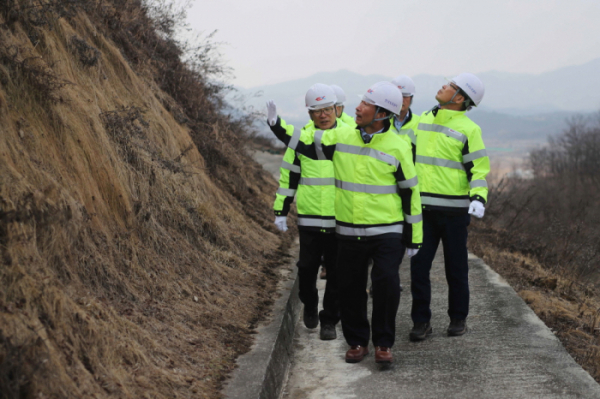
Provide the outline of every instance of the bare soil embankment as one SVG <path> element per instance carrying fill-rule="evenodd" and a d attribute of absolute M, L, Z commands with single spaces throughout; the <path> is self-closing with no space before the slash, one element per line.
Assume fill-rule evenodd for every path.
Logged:
<path fill-rule="evenodd" d="M 170 38 L 169 24 L 160 27 L 140 1 L 48 1 L 10 0 L 0 3 L 0 398 L 80 398 L 84 397 L 159 398 L 218 397 L 221 382 L 234 366 L 234 357 L 250 348 L 253 327 L 267 312 L 277 277 L 276 269 L 290 242 L 272 227 L 271 201 L 276 182 L 244 151 L 244 124 L 221 114 L 217 87 L 209 83 L 208 71 L 179 62 L 181 51 Z M 172 21 L 166 13 L 159 22 Z"/>

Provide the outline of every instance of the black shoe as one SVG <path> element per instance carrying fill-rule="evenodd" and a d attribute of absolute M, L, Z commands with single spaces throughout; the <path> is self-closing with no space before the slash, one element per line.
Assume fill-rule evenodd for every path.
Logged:
<path fill-rule="evenodd" d="M 317 327 L 319 323 L 318 311 L 317 307 L 312 308 L 307 308 L 305 305 L 304 310 L 303 317 L 305 326 L 310 329 L 313 329 Z"/>
<path fill-rule="evenodd" d="M 447 331 L 448 336 L 459 336 L 464 335 L 467 331 L 467 329 L 466 320 L 463 320 L 451 319 L 451 321 Z"/>
<path fill-rule="evenodd" d="M 428 335 L 431 335 L 433 331 L 431 326 L 429 322 L 424 323 L 415 323 L 409 335 L 410 341 L 422 341 L 426 339 Z"/>
<path fill-rule="evenodd" d="M 323 340 L 333 340 L 337 338 L 336 330 L 334 325 L 330 324 L 321 324 L 320 335 L 320 339 Z"/>

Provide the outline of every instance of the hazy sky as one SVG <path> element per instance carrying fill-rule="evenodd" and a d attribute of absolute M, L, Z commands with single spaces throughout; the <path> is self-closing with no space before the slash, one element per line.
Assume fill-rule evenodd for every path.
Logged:
<path fill-rule="evenodd" d="M 344 0 L 309 1 L 289 0 L 193 0 L 193 6 L 188 12 L 188 21 L 195 32 L 209 33 L 218 29 L 214 40 L 227 43 L 220 46 L 225 63 L 234 69 L 232 83 L 246 88 L 306 77 L 318 72 L 346 69 L 362 74 L 380 74 L 391 76 L 402 74 L 414 75 L 425 73 L 447 76 L 462 72 L 478 73 L 493 70 L 524 73 L 539 73 L 570 65 L 577 65 L 600 57 L 600 0 L 485 0 L 481 1 L 461 0 L 372 0 L 368 1 Z"/>

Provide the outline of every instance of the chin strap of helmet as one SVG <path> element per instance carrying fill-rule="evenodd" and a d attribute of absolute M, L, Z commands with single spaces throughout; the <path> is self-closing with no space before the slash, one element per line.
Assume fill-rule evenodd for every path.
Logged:
<path fill-rule="evenodd" d="M 379 121 L 391 119 L 393 116 L 393 114 L 391 112 L 390 115 L 388 115 L 382 118 L 374 118 L 370 123 L 363 127 L 363 129 L 369 126 L 375 122 L 375 121 Z M 381 107 L 377 106 L 375 113 L 376 116 L 381 110 Z"/>
<path fill-rule="evenodd" d="M 444 103 L 439 104 L 440 107 L 443 106 L 450 104 L 458 104 L 453 101 L 457 94 L 458 95 L 460 91 L 460 90 L 457 89 L 454 94 L 450 100 Z"/>
<path fill-rule="evenodd" d="M 459 93 L 463 96 L 464 100 L 463 105 L 465 110 L 469 111 L 472 107 L 472 100 L 466 94 L 462 93 L 460 89 L 458 89 L 449 101 L 438 105 L 440 106 L 438 107 L 444 106 L 448 104 L 460 104 L 453 101 L 457 94 L 459 94 Z"/>

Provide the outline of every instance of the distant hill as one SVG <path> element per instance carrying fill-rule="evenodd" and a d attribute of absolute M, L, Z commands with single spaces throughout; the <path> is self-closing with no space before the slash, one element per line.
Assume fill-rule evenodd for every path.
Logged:
<path fill-rule="evenodd" d="M 489 145 L 501 145 L 511 147 L 519 147 L 535 143 L 544 144 L 549 136 L 556 135 L 563 132 L 567 128 L 569 119 L 575 115 L 574 113 L 563 111 L 551 113 L 544 113 L 533 115 L 512 115 L 482 110 L 472 110 L 469 115 L 482 129 L 485 141 Z"/>
<path fill-rule="evenodd" d="M 486 93 L 482 109 L 498 112 L 518 115 L 560 111 L 566 111 L 582 113 L 592 112 L 600 109 L 600 73 L 600 58 L 582 65 L 571 66 L 537 75 L 529 74 L 521 74 L 493 71 L 478 74 L 486 86 Z M 340 85 L 346 92 L 351 105 L 358 102 L 354 99 L 376 81 L 390 80 L 394 77 L 381 75 L 362 75 L 346 70 L 334 72 L 323 72 L 304 78 L 271 85 L 248 88 L 239 88 L 240 92 L 245 94 L 262 92 L 264 98 L 274 98 L 283 105 L 296 106 L 299 99 L 301 100 L 308 87 L 317 82 Z M 414 108 L 424 110 L 434 104 L 435 94 L 445 81 L 444 76 L 424 75 L 413 76 L 417 89 Z"/>
<path fill-rule="evenodd" d="M 507 113 L 536 113 L 542 111 L 569 111 L 583 113 L 597 111 L 600 107 L 600 73 L 600 58 L 581 65 L 571 66 L 538 75 L 504 73 L 495 71 L 481 74 L 481 79 L 486 83 L 486 106 Z"/>
<path fill-rule="evenodd" d="M 478 74 L 486 86 L 486 95 L 480 108 L 471 111 L 471 117 L 481 125 L 487 139 L 510 140 L 534 140 L 545 141 L 547 136 L 561 133 L 566 126 L 566 120 L 573 115 L 595 112 L 600 109 L 600 76 L 597 72 L 600 68 L 600 58 L 582 65 L 567 67 L 538 75 L 509 73 L 493 71 Z M 290 123 L 303 124 L 307 121 L 308 117 L 304 104 L 304 94 L 311 85 L 317 82 L 340 85 L 347 93 L 346 112 L 352 116 L 362 94 L 372 83 L 384 80 L 392 80 L 391 76 L 377 75 L 362 75 L 346 70 L 341 70 L 336 72 L 323 72 L 304 78 L 272 85 L 260 86 L 247 89 L 238 88 L 239 93 L 249 98 L 246 104 L 262 110 L 267 99 L 274 99 L 282 116 Z M 429 109 L 435 104 L 435 94 L 446 81 L 443 76 L 426 75 L 413 76 L 417 90 L 412 108 L 414 112 L 420 113 Z"/>

